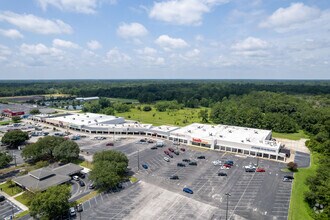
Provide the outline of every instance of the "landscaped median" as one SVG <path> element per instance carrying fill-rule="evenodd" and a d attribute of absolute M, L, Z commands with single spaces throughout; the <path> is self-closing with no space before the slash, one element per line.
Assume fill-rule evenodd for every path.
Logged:
<path fill-rule="evenodd" d="M 96 191 L 91 191 L 90 193 L 80 198 L 76 201 L 78 204 L 81 203 L 83 203 L 96 196 L 100 193 Z"/>
<path fill-rule="evenodd" d="M 298 173 L 297 171 L 294 175 L 294 179 L 292 189 L 290 204 L 289 214 L 288 219 L 291 220 L 301 220 L 299 219 L 308 220 L 312 220 L 313 218 L 311 217 L 312 211 L 310 207 L 308 205 L 304 198 L 304 194 L 308 191 L 308 187 L 306 184 L 306 179 L 310 176 L 314 174 L 317 168 L 318 160 L 318 154 L 312 152 L 311 157 L 311 166 L 308 168 L 298 168 Z"/>
<path fill-rule="evenodd" d="M 19 193 L 23 192 L 22 188 L 18 187 L 16 184 L 11 181 L 8 181 L 2 184 L 0 184 L 0 186 L 1 190 L 8 194 L 9 196 L 13 196 Z"/>

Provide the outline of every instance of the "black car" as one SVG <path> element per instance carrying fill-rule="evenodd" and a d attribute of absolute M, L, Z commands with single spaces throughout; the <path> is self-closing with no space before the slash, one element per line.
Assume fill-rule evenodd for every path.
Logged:
<path fill-rule="evenodd" d="M 173 155 L 169 154 L 167 155 L 171 158 L 173 158 Z"/>
<path fill-rule="evenodd" d="M 140 142 L 148 142 L 144 139 L 140 139 Z"/>
<path fill-rule="evenodd" d="M 245 172 L 255 172 L 257 170 L 254 168 L 245 168 Z"/>
<path fill-rule="evenodd" d="M 186 165 L 182 163 L 177 163 L 177 166 L 181 167 L 185 167 Z"/>
<path fill-rule="evenodd" d="M 179 179 L 180 178 L 176 175 L 174 175 L 169 178 L 173 180 Z"/>
<path fill-rule="evenodd" d="M 5 196 L 1 195 L 0 196 L 0 202 L 5 201 L 6 200 Z"/>
<path fill-rule="evenodd" d="M 85 178 L 85 174 L 84 173 L 80 173 L 79 176 L 80 178 L 84 179 Z"/>
<path fill-rule="evenodd" d="M 189 162 L 188 163 L 192 160 L 188 159 L 184 159 L 181 161 L 185 162 Z"/>
<path fill-rule="evenodd" d="M 197 159 L 205 159 L 205 156 L 198 156 Z"/>
<path fill-rule="evenodd" d="M 282 178 L 285 178 L 293 180 L 295 178 L 293 176 L 289 176 L 287 175 Z"/>
<path fill-rule="evenodd" d="M 218 172 L 218 176 L 227 176 L 227 173 L 220 172 L 219 174 Z"/>
<path fill-rule="evenodd" d="M 153 150 L 157 149 L 157 146 L 154 146 L 150 148 Z"/>
<path fill-rule="evenodd" d="M 85 185 L 84 181 L 80 180 L 79 179 L 79 184 L 81 187 L 85 186 Z"/>
<path fill-rule="evenodd" d="M 197 162 L 189 162 L 189 165 L 192 165 L 197 166 Z"/>
<path fill-rule="evenodd" d="M 176 151 L 175 149 L 174 154 L 179 155 L 179 151 Z"/>

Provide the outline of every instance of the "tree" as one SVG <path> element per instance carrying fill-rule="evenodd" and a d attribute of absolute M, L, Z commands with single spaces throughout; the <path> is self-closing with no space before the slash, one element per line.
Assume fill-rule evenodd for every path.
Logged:
<path fill-rule="evenodd" d="M 80 150 L 78 145 L 76 142 L 69 140 L 65 140 L 59 145 L 54 148 L 53 152 L 53 156 L 54 156 L 56 160 L 66 162 L 70 162 L 76 159 L 78 159 Z"/>
<path fill-rule="evenodd" d="M 149 105 L 143 107 L 143 111 L 148 112 L 152 110 L 151 106 L 147 106 Z"/>
<path fill-rule="evenodd" d="M 122 103 L 115 103 L 114 105 L 114 109 L 119 113 L 129 112 L 130 110 L 130 106 L 126 104 Z"/>
<path fill-rule="evenodd" d="M 113 107 L 108 107 L 101 110 L 103 111 L 100 111 L 104 114 L 109 115 L 115 115 L 115 111 Z"/>
<path fill-rule="evenodd" d="M 288 169 L 292 171 L 297 171 L 298 166 L 297 163 L 291 162 L 290 161 L 287 165 Z"/>
<path fill-rule="evenodd" d="M 203 120 L 201 121 L 205 123 L 208 122 L 208 116 L 209 118 L 208 111 L 207 109 L 203 109 L 199 111 L 198 116 Z"/>
<path fill-rule="evenodd" d="M 8 131 L 3 137 L 1 141 L 6 144 L 10 145 L 10 147 L 16 147 L 22 143 L 29 139 L 28 133 L 20 130 L 11 130 L 13 131 Z"/>
<path fill-rule="evenodd" d="M 59 217 L 67 213 L 70 207 L 69 199 L 71 195 L 69 186 L 63 185 L 48 188 L 46 191 L 36 193 L 32 200 L 31 200 L 29 209 L 30 211 L 30 215 L 35 218 L 46 219 L 54 219 Z"/>
<path fill-rule="evenodd" d="M 21 120 L 22 119 L 18 116 L 14 116 L 10 119 L 12 119 L 13 123 L 19 123 Z"/>
<path fill-rule="evenodd" d="M 12 157 L 8 154 L 4 152 L 0 152 L 0 168 L 4 168 L 6 166 L 12 161 Z"/>
<path fill-rule="evenodd" d="M 124 175 L 128 165 L 128 159 L 126 155 L 121 152 L 110 150 L 96 153 L 93 157 L 93 161 L 94 167 L 90 175 L 90 179 L 94 181 L 97 187 L 102 190 L 107 190 L 108 188 L 116 186 L 122 179 Z"/>
<path fill-rule="evenodd" d="M 109 99 L 104 97 L 101 97 L 98 101 L 98 102 L 102 109 L 106 108 L 111 106 L 111 103 Z"/>
<path fill-rule="evenodd" d="M 30 114 L 35 115 L 42 113 L 38 110 L 40 109 L 31 109 L 30 112 Z"/>
<path fill-rule="evenodd" d="M 61 143 L 65 141 L 65 139 L 61 137 L 47 136 L 42 138 L 41 138 L 35 143 L 28 145 L 23 149 L 22 154 L 23 157 L 32 161 L 35 162 L 42 160 L 50 160 L 54 159 L 53 151 L 57 146 L 61 145 Z"/>

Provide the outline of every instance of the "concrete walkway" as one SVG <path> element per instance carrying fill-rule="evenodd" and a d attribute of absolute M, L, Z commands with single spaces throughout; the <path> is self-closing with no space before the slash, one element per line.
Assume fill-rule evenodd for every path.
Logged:
<path fill-rule="evenodd" d="M 0 194 L 6 197 L 7 201 L 8 200 L 24 211 L 29 209 L 28 208 L 28 207 L 16 200 L 15 197 L 16 197 L 24 193 L 25 192 L 22 192 L 13 196 L 8 195 L 8 194 L 3 191 L 1 191 Z M 1 183 L 0 186 L 1 188 Z"/>

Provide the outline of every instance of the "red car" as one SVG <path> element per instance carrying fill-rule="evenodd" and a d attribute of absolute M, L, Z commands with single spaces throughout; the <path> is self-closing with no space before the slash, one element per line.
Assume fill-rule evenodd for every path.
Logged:
<path fill-rule="evenodd" d="M 174 152 L 174 149 L 170 148 L 167 149 L 171 152 Z"/>
<path fill-rule="evenodd" d="M 224 164 L 223 166 L 227 168 L 231 168 L 231 165 L 229 164 Z"/>
<path fill-rule="evenodd" d="M 257 167 L 256 172 L 265 172 L 265 169 L 263 168 L 258 168 Z"/>
<path fill-rule="evenodd" d="M 169 152 L 165 150 L 164 153 L 167 155 L 169 155 Z"/>
<path fill-rule="evenodd" d="M 114 146 L 114 144 L 110 142 L 111 143 L 107 143 L 106 146 Z"/>
<path fill-rule="evenodd" d="M 180 150 L 184 152 L 185 150 L 185 148 L 180 148 Z"/>

